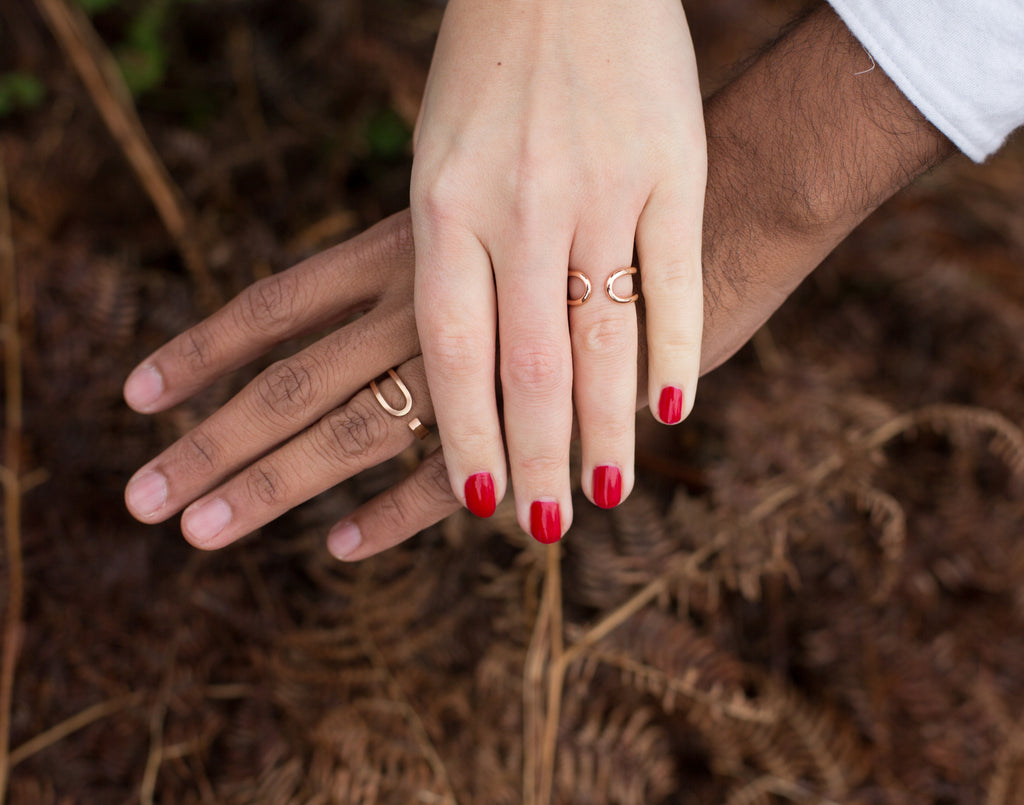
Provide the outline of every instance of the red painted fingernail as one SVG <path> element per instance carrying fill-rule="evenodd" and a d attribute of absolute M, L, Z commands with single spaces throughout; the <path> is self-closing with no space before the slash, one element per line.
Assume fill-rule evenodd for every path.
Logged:
<path fill-rule="evenodd" d="M 481 472 L 471 476 L 466 480 L 464 489 L 467 508 L 475 515 L 482 518 L 490 517 L 494 513 L 496 506 L 494 484 L 491 474 L 486 472 Z"/>
<path fill-rule="evenodd" d="M 662 389 L 659 401 L 659 415 L 662 422 L 666 424 L 675 424 L 681 421 L 682 417 L 683 398 L 683 394 L 682 390 L 676 387 L 668 386 Z"/>
<path fill-rule="evenodd" d="M 595 467 L 592 477 L 594 502 L 599 507 L 607 509 L 615 507 L 620 503 L 622 494 L 622 479 L 620 470 L 616 466 L 608 465 Z"/>
<path fill-rule="evenodd" d="M 550 544 L 558 541 L 561 537 L 561 520 L 559 503 L 554 501 L 535 501 L 531 504 L 530 515 L 530 525 L 531 535 L 538 541 L 544 544 Z"/>

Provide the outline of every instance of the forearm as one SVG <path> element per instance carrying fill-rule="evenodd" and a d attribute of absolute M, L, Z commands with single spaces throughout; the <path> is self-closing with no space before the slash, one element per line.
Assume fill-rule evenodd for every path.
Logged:
<path fill-rule="evenodd" d="M 732 355 L 839 242 L 885 200 L 955 151 L 954 147 L 911 105 L 828 7 L 808 15 L 706 104 L 709 173 L 704 218 L 705 323 L 702 371 L 709 371 Z"/>

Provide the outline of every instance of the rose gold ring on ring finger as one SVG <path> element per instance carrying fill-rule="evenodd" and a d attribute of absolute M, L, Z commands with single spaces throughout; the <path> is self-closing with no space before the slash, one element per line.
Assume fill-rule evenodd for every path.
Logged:
<path fill-rule="evenodd" d="M 614 289 L 614 284 L 620 277 L 636 275 L 638 268 L 630 266 L 616 271 L 609 275 L 606 281 L 605 288 L 607 296 L 614 302 L 622 304 L 628 304 L 636 302 L 640 294 L 634 292 L 630 297 L 622 297 L 617 294 Z"/>
<path fill-rule="evenodd" d="M 377 401 L 386 412 L 392 416 L 398 418 L 403 417 L 412 411 L 413 401 L 411 393 L 396 371 L 392 368 L 387 370 L 387 375 L 394 381 L 404 398 L 404 405 L 400 408 L 395 408 L 386 400 L 380 390 L 376 380 L 371 380 L 369 387 Z M 418 418 L 414 417 L 407 425 L 416 437 L 422 440 L 428 436 L 430 431 Z"/>

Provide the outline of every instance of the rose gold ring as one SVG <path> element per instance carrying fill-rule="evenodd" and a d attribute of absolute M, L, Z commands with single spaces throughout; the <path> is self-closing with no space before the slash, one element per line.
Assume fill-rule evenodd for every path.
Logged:
<path fill-rule="evenodd" d="M 412 410 L 413 402 L 411 392 L 393 368 L 386 371 L 387 375 L 395 382 L 403 396 L 405 402 L 401 408 L 395 408 L 385 399 L 375 379 L 370 381 L 369 387 L 378 402 L 387 413 L 397 418 L 405 416 Z M 419 418 L 414 417 L 407 425 L 414 435 L 421 440 L 425 439 L 430 433 L 429 428 L 422 423 Z"/>
<path fill-rule="evenodd" d="M 627 298 L 619 296 L 615 293 L 614 286 L 615 281 L 621 277 L 626 276 L 631 276 L 637 274 L 637 268 L 631 266 L 613 272 L 607 279 L 605 287 L 606 293 L 609 298 L 616 303 L 627 304 L 635 302 L 639 298 L 639 293 L 634 293 Z"/>
<path fill-rule="evenodd" d="M 370 388 L 377 400 L 387 413 L 395 417 L 401 417 L 406 415 L 411 411 L 413 404 L 411 393 L 394 369 L 388 369 L 387 373 L 397 385 L 404 397 L 404 404 L 402 408 L 398 409 L 390 405 L 381 393 L 377 384 L 376 380 L 372 380 L 369 385 Z"/>
<path fill-rule="evenodd" d="M 575 277 L 581 280 L 585 286 L 583 294 L 578 298 L 568 298 L 567 303 L 570 306 L 578 306 L 582 305 L 588 301 L 591 295 L 592 289 L 592 285 L 591 281 L 587 275 L 578 271 L 569 271 L 569 277 Z"/>

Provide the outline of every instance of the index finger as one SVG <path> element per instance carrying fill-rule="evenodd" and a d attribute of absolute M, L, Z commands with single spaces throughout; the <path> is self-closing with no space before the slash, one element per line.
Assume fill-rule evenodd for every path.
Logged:
<path fill-rule="evenodd" d="M 124 384 L 124 397 L 129 406 L 142 414 L 161 411 L 183 401 L 227 373 L 241 367 L 284 340 L 340 321 L 374 305 L 386 287 L 393 288 L 395 280 L 408 283 L 411 295 L 413 248 L 407 211 L 388 218 L 353 239 L 318 254 L 289 269 L 254 283 L 215 313 L 162 346 L 133 370 Z"/>

